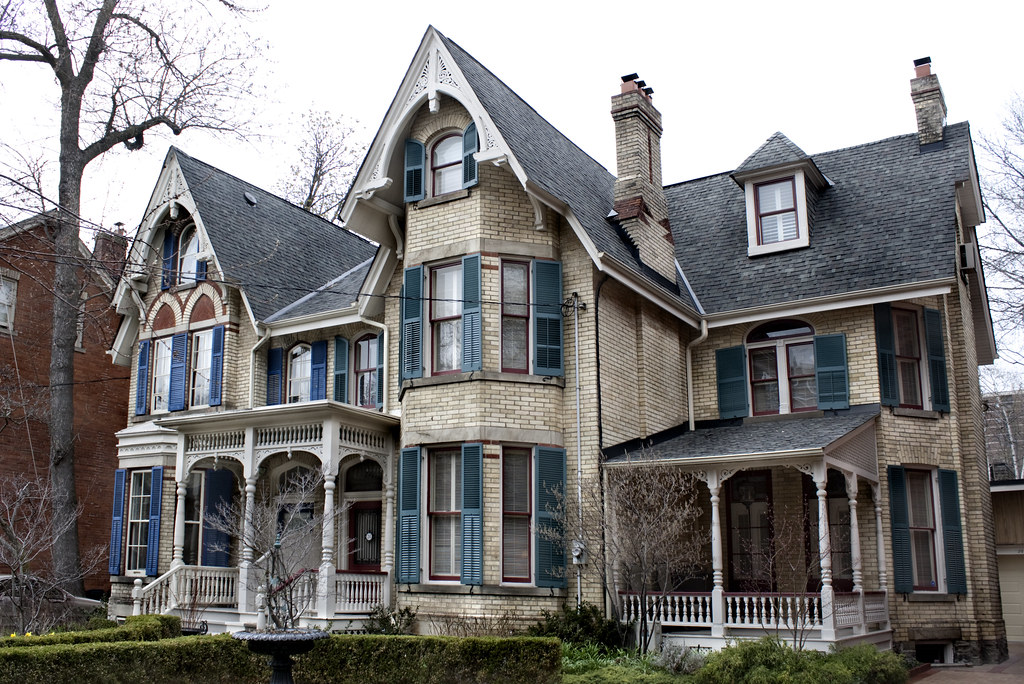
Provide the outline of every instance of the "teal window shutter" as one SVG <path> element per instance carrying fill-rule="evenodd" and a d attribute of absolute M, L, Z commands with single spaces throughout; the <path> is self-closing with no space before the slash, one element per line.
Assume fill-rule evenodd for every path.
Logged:
<path fill-rule="evenodd" d="M 223 367 L 224 347 L 224 337 L 225 327 L 222 325 L 214 328 L 212 338 L 210 381 L 210 389 L 209 406 L 220 406 L 222 402 Z"/>
<path fill-rule="evenodd" d="M 397 538 L 397 583 L 420 583 L 420 447 L 411 447 L 401 449 L 399 468 L 399 526 Z"/>
<path fill-rule="evenodd" d="M 267 372 L 267 396 L 266 405 L 277 405 L 281 403 L 281 399 L 283 379 L 283 349 L 279 347 L 273 347 L 268 349 Z"/>
<path fill-rule="evenodd" d="M 333 397 L 335 401 L 343 403 L 349 403 L 348 382 L 349 342 L 346 338 L 338 336 L 335 340 L 334 381 L 334 392 Z"/>
<path fill-rule="evenodd" d="M 931 388 L 932 410 L 946 412 L 950 412 L 950 405 L 944 346 L 943 324 L 941 312 L 934 309 L 924 309 L 924 317 L 929 379 Z"/>
<path fill-rule="evenodd" d="M 889 303 L 880 303 L 874 305 L 875 328 L 878 363 L 880 403 L 886 406 L 899 406 L 899 392 L 895 353 L 895 337 L 891 314 L 891 308 Z"/>
<path fill-rule="evenodd" d="M 888 466 L 887 470 L 888 478 L 894 577 L 893 576 L 894 592 L 907 594 L 913 592 L 913 579 L 911 545 L 907 491 L 905 469 L 901 466 Z"/>
<path fill-rule="evenodd" d="M 533 261 L 533 274 L 535 293 L 533 320 L 534 330 L 534 374 L 546 376 L 562 376 L 564 372 L 561 304 L 562 300 L 562 266 L 559 261 Z"/>
<path fill-rule="evenodd" d="M 175 258 L 177 237 L 170 229 L 166 230 L 163 244 L 161 282 L 161 289 L 166 290 L 175 284 Z"/>
<path fill-rule="evenodd" d="M 154 576 L 158 575 L 158 560 L 159 550 L 163 473 L 164 469 L 162 466 L 152 467 L 147 547 L 146 562 L 146 576 Z"/>
<path fill-rule="evenodd" d="M 114 493 L 109 553 L 108 570 L 110 575 L 120 574 L 125 492 L 126 469 L 116 469 L 115 474 Z"/>
<path fill-rule="evenodd" d="M 210 524 L 212 519 L 218 519 L 223 516 L 231 502 L 232 493 L 234 486 L 234 476 L 229 469 L 205 470 L 205 495 L 203 515 L 203 544 L 201 561 L 204 566 L 229 567 L 229 550 L 230 538 L 226 531 L 217 529 Z"/>
<path fill-rule="evenodd" d="M 404 192 L 404 202 L 411 202 L 420 200 L 425 197 L 424 175 L 425 171 L 425 149 L 422 143 L 413 139 L 409 139 L 405 141 Z"/>
<path fill-rule="evenodd" d="M 137 374 L 136 385 L 136 400 L 135 415 L 145 415 L 148 411 L 148 376 L 151 340 L 140 340 L 139 345 Z"/>
<path fill-rule="evenodd" d="M 310 401 L 326 399 L 327 348 L 327 342 L 324 340 L 311 343 L 311 376 Z"/>
<path fill-rule="evenodd" d="M 462 261 L 463 269 L 463 294 L 462 331 L 462 360 L 461 371 L 466 372 L 480 370 L 482 366 L 482 328 L 481 318 L 482 314 L 481 299 L 481 257 L 478 253 L 464 257 Z"/>
<path fill-rule="evenodd" d="M 478 172 L 477 163 L 474 156 L 478 149 L 478 137 L 475 123 L 471 123 L 464 131 L 463 136 L 463 145 L 462 156 L 463 162 L 463 188 L 468 188 L 478 183 Z"/>
<path fill-rule="evenodd" d="M 405 294 L 402 300 L 402 350 L 401 371 L 403 379 L 422 378 L 423 367 L 422 354 L 422 316 L 423 302 L 422 298 L 423 278 L 423 266 L 417 266 L 404 269 L 404 290 Z"/>
<path fill-rule="evenodd" d="M 168 410 L 173 411 L 182 411 L 185 407 L 185 397 L 186 373 L 188 354 L 188 333 L 180 333 L 172 337 L 170 368 L 170 381 L 168 403 Z"/>
<path fill-rule="evenodd" d="M 716 371 L 720 419 L 743 417 L 748 416 L 746 361 L 746 355 L 745 348 L 741 345 L 716 350 Z"/>
<path fill-rule="evenodd" d="M 816 380 L 819 409 L 849 409 L 849 393 L 845 334 L 836 334 L 815 336 L 814 341 Z"/>
<path fill-rule="evenodd" d="M 535 582 L 537 587 L 566 587 L 566 561 L 564 541 L 561 539 L 563 527 L 559 512 L 560 497 L 564 494 L 566 474 L 565 449 L 537 446 L 534 452 L 535 461 L 536 540 L 536 555 Z"/>
<path fill-rule="evenodd" d="M 383 332 L 377 335 L 377 357 L 376 380 L 376 408 L 383 408 L 385 387 L 384 364 L 385 354 L 384 335 Z"/>
<path fill-rule="evenodd" d="M 967 586 L 963 542 L 957 472 L 939 469 L 938 474 L 944 555 L 945 559 L 947 592 L 953 594 L 967 594 Z"/>
<path fill-rule="evenodd" d="M 476 443 L 462 445 L 462 491 L 461 514 L 462 554 L 461 583 L 469 585 L 482 585 L 483 546 L 482 541 L 482 467 L 483 463 L 482 444 Z"/>

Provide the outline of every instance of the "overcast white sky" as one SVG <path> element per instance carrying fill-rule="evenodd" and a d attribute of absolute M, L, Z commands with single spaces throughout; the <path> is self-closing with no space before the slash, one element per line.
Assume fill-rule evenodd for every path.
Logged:
<path fill-rule="evenodd" d="M 524 0 L 513 3 L 302 0 L 270 0 L 248 29 L 270 43 L 263 79 L 267 95 L 257 124 L 262 136 L 246 142 L 187 132 L 172 142 L 190 154 L 269 190 L 288 171 L 295 134 L 291 122 L 312 106 L 358 119 L 372 137 L 429 23 L 466 49 L 578 145 L 614 173 L 614 142 L 608 99 L 618 91 L 619 76 L 636 71 L 654 90 L 654 102 L 663 114 L 664 181 L 672 183 L 734 168 L 777 129 L 810 154 L 914 131 L 915 121 L 909 90 L 914 58 L 930 56 L 943 88 L 951 122 L 970 120 L 973 133 L 997 133 L 1007 103 L 1024 88 L 1020 46 L 1024 3 L 1015 0 L 811 2 L 653 2 L 649 0 L 569 2 Z M 109 227 L 119 220 L 132 228 L 139 222 L 171 139 L 147 136 L 146 149 L 132 154 L 120 148 L 87 168 L 83 210 L 87 218 Z M 56 157 L 56 87 L 40 65 L 0 62 L 0 135 L 4 142 L 49 150 Z"/>

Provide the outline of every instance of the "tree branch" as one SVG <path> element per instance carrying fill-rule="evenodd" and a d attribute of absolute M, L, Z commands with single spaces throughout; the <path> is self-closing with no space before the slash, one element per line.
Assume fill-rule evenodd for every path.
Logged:
<path fill-rule="evenodd" d="M 46 63 L 55 69 L 58 62 L 48 47 L 20 33 L 11 31 L 0 31 L 0 40 L 8 40 L 20 43 L 36 51 L 39 55 L 32 55 L 21 53 L 0 53 L 0 60 L 5 61 L 37 61 Z"/>

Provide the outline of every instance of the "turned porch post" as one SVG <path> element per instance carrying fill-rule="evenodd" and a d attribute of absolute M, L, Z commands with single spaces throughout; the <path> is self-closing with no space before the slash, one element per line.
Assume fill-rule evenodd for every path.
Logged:
<path fill-rule="evenodd" d="M 720 508 L 721 477 L 718 471 L 709 471 L 706 475 L 706 481 L 709 487 L 711 511 L 711 528 L 713 584 L 711 607 L 712 611 L 712 636 L 719 637 L 724 636 L 725 616 L 724 586 L 723 575 L 724 568 Z"/>
<path fill-rule="evenodd" d="M 248 581 L 251 565 L 253 561 L 253 549 L 250 542 L 250 534 L 247 528 L 255 513 L 255 500 L 256 486 L 258 479 L 258 470 L 255 460 L 255 427 L 247 427 L 244 431 L 243 477 L 244 481 L 244 502 L 240 533 L 241 547 L 241 558 L 239 562 L 239 570 L 237 590 L 239 612 L 246 612 L 255 608 Z"/>
<path fill-rule="evenodd" d="M 183 554 L 185 539 L 185 526 L 187 483 L 187 479 L 177 480 L 176 495 L 176 502 L 173 537 L 173 550 L 172 559 L 170 567 L 172 570 L 176 568 L 184 565 Z"/>
<path fill-rule="evenodd" d="M 875 516 L 876 532 L 876 550 L 878 569 L 878 581 L 880 590 L 887 592 L 887 578 L 885 546 L 883 532 L 881 494 L 880 484 L 876 483 L 872 483 L 871 485 Z"/>
<path fill-rule="evenodd" d="M 831 551 L 827 495 L 827 466 L 822 463 L 815 467 L 814 478 L 817 490 L 818 506 L 819 558 L 822 585 L 821 590 L 821 604 L 822 612 L 820 617 L 822 624 L 821 636 L 824 641 L 835 641 L 835 635 L 834 594 L 832 584 L 832 572 Z"/>
<path fill-rule="evenodd" d="M 855 632 L 862 634 L 865 630 L 865 612 L 861 548 L 857 510 L 858 478 L 855 473 L 844 473 L 848 500 L 850 519 L 850 535 L 853 590 L 857 595 L 857 602 L 859 618 L 858 624 L 855 628 Z"/>
<path fill-rule="evenodd" d="M 333 615 L 335 600 L 334 594 L 335 574 L 335 566 L 333 562 L 335 531 L 335 499 L 336 477 L 334 473 L 324 473 L 324 511 L 322 535 L 322 550 L 318 581 L 317 613 L 319 618 L 327 618 Z"/>

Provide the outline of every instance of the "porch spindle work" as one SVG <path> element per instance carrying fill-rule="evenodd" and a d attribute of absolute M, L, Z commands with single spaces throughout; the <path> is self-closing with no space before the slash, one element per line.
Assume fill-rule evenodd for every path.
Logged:
<path fill-rule="evenodd" d="M 711 602 L 711 608 L 713 617 L 712 636 L 720 637 L 724 635 L 724 620 L 725 610 L 723 573 L 724 569 L 720 506 L 721 482 L 719 472 L 708 472 L 707 479 L 710 495 L 711 515 L 712 553 L 713 587 Z"/>
<path fill-rule="evenodd" d="M 817 488 L 818 508 L 819 557 L 821 576 L 821 611 L 818 618 L 822 620 L 821 634 L 824 640 L 835 641 L 835 622 L 832 577 L 831 549 L 828 510 L 827 491 L 827 470 L 822 463 L 820 472 L 816 473 L 815 482 Z"/>

